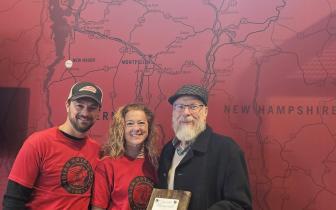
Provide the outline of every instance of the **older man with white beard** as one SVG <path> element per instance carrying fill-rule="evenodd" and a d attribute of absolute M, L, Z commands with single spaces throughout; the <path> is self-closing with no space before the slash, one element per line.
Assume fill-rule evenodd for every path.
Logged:
<path fill-rule="evenodd" d="M 160 158 L 158 173 L 159 182 L 158 187 L 163 189 L 180 190 L 190 191 L 192 194 L 188 210 L 251 210 L 252 206 L 251 195 L 246 164 L 242 150 L 231 138 L 217 134 L 206 124 L 208 109 L 208 93 L 206 89 L 197 85 L 184 85 L 173 95 L 168 99 L 169 103 L 173 105 L 172 123 L 175 134 L 175 138 L 164 146 Z"/>

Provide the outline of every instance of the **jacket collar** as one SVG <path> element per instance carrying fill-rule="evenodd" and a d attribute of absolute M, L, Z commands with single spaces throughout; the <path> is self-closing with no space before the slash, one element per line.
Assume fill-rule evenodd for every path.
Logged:
<path fill-rule="evenodd" d="M 210 138 L 212 131 L 211 127 L 210 127 L 207 125 L 205 130 L 201 133 L 199 135 L 196 139 L 194 143 L 192 144 L 191 149 L 195 151 L 202 152 L 200 153 L 205 153 L 207 151 Z"/>
<path fill-rule="evenodd" d="M 192 140 L 191 149 L 200 152 L 205 153 L 207 150 L 210 137 L 212 132 L 212 128 L 207 125 L 205 130 L 198 135 L 195 140 Z M 173 149 L 176 149 L 178 146 L 180 142 L 175 136 L 171 143 L 173 147 Z"/>
<path fill-rule="evenodd" d="M 207 125 L 206 129 L 196 138 L 190 149 L 185 156 L 181 161 L 179 165 L 182 165 L 190 160 L 194 156 L 194 152 L 204 153 L 208 150 L 208 146 L 212 132 L 212 129 Z M 162 159 L 163 161 L 161 166 L 165 172 L 167 174 L 171 166 L 173 156 L 174 156 L 175 151 L 175 147 L 173 146 L 173 142 L 171 141 L 168 145 L 166 152 Z"/>
<path fill-rule="evenodd" d="M 194 153 L 196 152 L 202 153 L 206 153 L 208 149 L 208 145 L 210 140 L 211 132 L 212 134 L 212 130 L 208 125 L 205 130 L 196 138 L 195 142 L 191 145 L 191 149 L 189 150 L 185 156 L 181 161 L 179 165 L 180 166 L 186 163 L 194 157 Z"/>

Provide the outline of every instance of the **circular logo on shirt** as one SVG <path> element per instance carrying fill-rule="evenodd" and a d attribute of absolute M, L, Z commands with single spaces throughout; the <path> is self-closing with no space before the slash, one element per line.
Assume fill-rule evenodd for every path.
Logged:
<path fill-rule="evenodd" d="M 145 210 L 149 201 L 151 194 L 153 189 L 154 183 L 150 178 L 142 176 L 136 176 L 131 182 L 128 189 L 128 197 L 131 209 L 134 210 Z"/>
<path fill-rule="evenodd" d="M 86 192 L 91 186 L 93 182 L 94 173 L 90 164 L 87 160 L 82 157 L 73 157 L 67 161 L 63 167 L 61 174 L 61 184 L 64 189 L 68 192 L 72 194 L 82 194 Z"/>

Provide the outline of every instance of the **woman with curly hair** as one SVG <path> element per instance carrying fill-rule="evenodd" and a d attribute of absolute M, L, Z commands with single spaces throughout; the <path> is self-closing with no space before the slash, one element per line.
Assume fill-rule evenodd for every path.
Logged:
<path fill-rule="evenodd" d="M 157 178 L 156 174 L 158 153 L 156 147 L 157 133 L 154 122 L 154 115 L 145 105 L 139 104 L 128 104 L 117 111 L 113 117 L 109 132 L 108 142 L 103 149 L 103 157 L 98 164 L 95 171 L 95 181 L 93 189 L 91 205 L 93 210 L 110 209 L 126 210 L 133 209 L 139 210 L 146 209 L 153 187 L 156 182 Z"/>

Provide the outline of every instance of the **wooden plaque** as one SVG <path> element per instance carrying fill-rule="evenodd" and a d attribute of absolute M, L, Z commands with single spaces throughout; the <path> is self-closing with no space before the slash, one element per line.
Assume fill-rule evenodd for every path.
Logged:
<path fill-rule="evenodd" d="M 146 210 L 152 210 L 155 205 L 155 202 L 158 202 L 158 199 L 173 200 L 178 200 L 178 203 L 177 210 L 187 210 L 190 200 L 191 196 L 191 192 L 187 191 L 178 190 L 158 189 L 154 188 L 151 195 L 149 202 L 149 203 Z M 167 207 L 167 209 L 171 209 L 169 208 Z"/>

